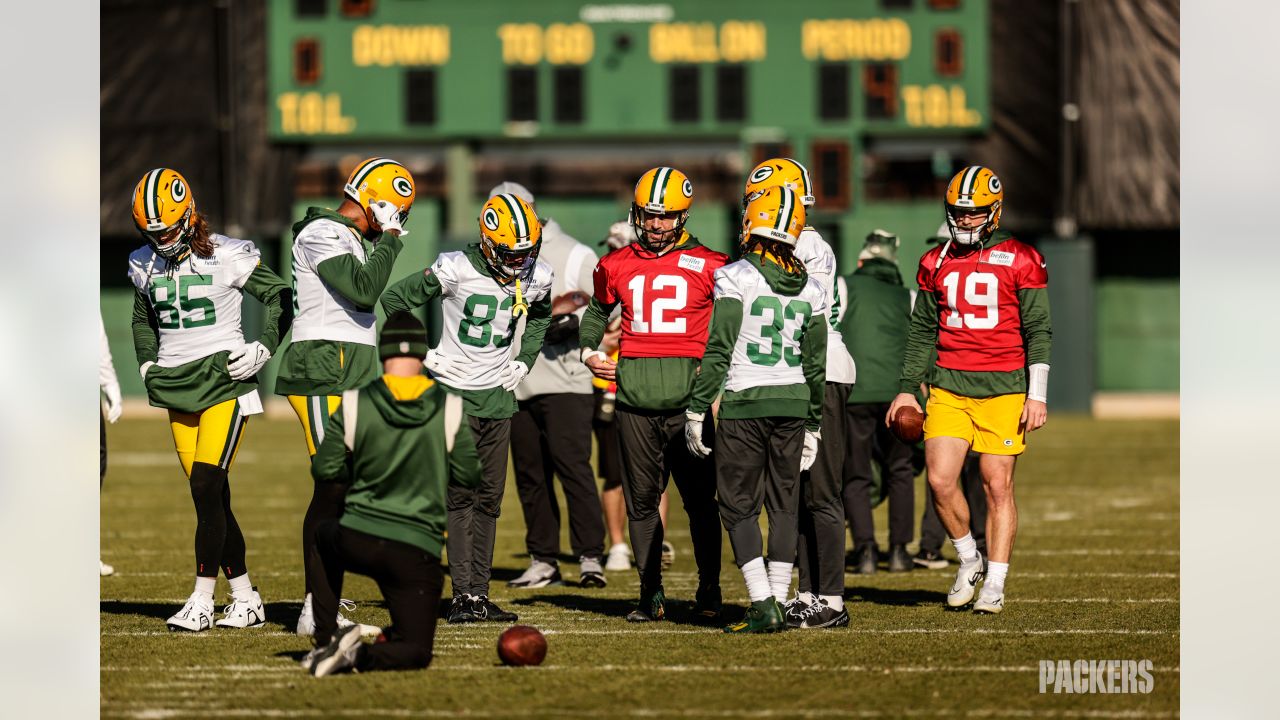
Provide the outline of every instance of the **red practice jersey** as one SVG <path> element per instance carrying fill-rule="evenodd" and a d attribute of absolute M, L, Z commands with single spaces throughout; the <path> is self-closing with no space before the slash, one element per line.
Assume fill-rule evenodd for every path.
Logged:
<path fill-rule="evenodd" d="M 1025 366 L 1026 362 L 1018 290 L 1047 287 L 1047 273 L 1043 257 L 1036 249 L 1012 237 L 989 247 L 960 256 L 954 255 L 955 245 L 949 250 L 940 267 L 935 269 L 942 247 L 935 246 L 921 258 L 917 276 L 920 292 L 933 293 L 938 309 L 937 365 L 948 369 L 966 371 L 1011 371 Z"/>
<path fill-rule="evenodd" d="M 702 357 L 706 347 L 713 304 L 714 273 L 728 262 L 729 257 L 690 240 L 661 256 L 656 256 L 641 250 L 634 243 L 615 250 L 600 259 L 594 272 L 594 298 L 606 307 L 621 302 L 622 331 L 620 353 L 622 357 Z"/>

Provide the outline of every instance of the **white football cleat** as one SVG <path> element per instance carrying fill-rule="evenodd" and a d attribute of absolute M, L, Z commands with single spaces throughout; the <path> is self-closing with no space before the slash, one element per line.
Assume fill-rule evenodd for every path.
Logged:
<path fill-rule="evenodd" d="M 962 608 L 972 602 L 979 582 L 984 577 L 984 567 L 982 555 L 978 554 L 977 559 L 970 563 L 962 563 L 957 573 L 956 579 L 947 597 L 946 603 L 949 608 Z"/>
<path fill-rule="evenodd" d="M 114 567 L 100 560 L 100 576 L 111 576 L 114 572 Z"/>
<path fill-rule="evenodd" d="M 1004 594 L 990 591 L 984 586 L 975 605 L 974 603 L 973 612 L 980 614 L 997 614 L 1001 612 L 1003 608 L 1003 604 Z"/>
<path fill-rule="evenodd" d="M 216 621 L 215 626 L 229 628 L 245 628 L 262 626 L 265 622 L 265 613 L 262 601 L 258 591 L 254 587 L 248 600 L 233 599 L 224 609 L 224 616 Z"/>
<path fill-rule="evenodd" d="M 181 610 L 167 620 L 166 624 L 170 631 L 177 631 L 200 632 L 212 629 L 214 608 L 211 598 L 207 598 L 198 593 L 193 593 Z"/>
<path fill-rule="evenodd" d="M 325 648 L 316 647 L 309 651 L 299 662 L 300 665 L 310 673 L 315 660 L 324 652 Z"/>
<path fill-rule="evenodd" d="M 312 607 L 312 596 L 309 592 L 305 597 L 295 631 L 297 635 L 310 637 L 315 635 L 315 626 Z M 355 624 L 339 612 L 337 619 L 337 629 L 341 629 Z M 347 599 L 339 599 L 339 609 L 351 611 L 356 608 L 355 603 Z"/>
<path fill-rule="evenodd" d="M 604 567 L 606 571 L 626 571 L 632 568 L 630 547 L 623 543 L 618 543 L 611 546 L 607 554 L 607 559 Z"/>

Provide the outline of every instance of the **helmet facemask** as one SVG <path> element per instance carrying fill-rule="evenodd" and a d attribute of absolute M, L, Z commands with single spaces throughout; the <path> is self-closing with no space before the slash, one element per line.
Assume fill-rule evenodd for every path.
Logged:
<path fill-rule="evenodd" d="M 540 250 L 541 242 L 524 249 L 515 249 L 495 241 L 482 233 L 480 241 L 481 252 L 492 275 L 501 283 L 505 284 L 517 279 L 527 281 L 536 263 Z M 520 238 L 520 242 L 528 242 L 528 237 Z"/>
<path fill-rule="evenodd" d="M 971 207 L 946 204 L 946 221 L 952 242 L 962 246 L 969 247 L 982 244 L 991 237 L 998 225 L 1001 201 L 997 201 L 985 207 Z M 984 221 L 975 227 L 963 227 L 960 223 L 962 217 L 986 211 Z"/>
<path fill-rule="evenodd" d="M 630 219 L 636 238 L 636 243 L 649 252 L 658 253 L 664 252 L 681 237 L 689 215 L 689 210 L 667 212 L 660 206 L 641 207 L 633 203 L 630 213 Z M 652 216 L 661 216 L 665 218 L 674 218 L 675 222 L 670 230 L 662 231 L 657 238 L 650 237 L 650 231 L 645 228 L 645 221 Z"/>
<path fill-rule="evenodd" d="M 194 205 L 188 207 L 180 220 L 169 227 L 155 230 L 143 229 L 139 230 L 156 254 L 168 261 L 177 261 L 184 257 L 190 250 L 194 227 L 191 221 L 193 215 Z"/>

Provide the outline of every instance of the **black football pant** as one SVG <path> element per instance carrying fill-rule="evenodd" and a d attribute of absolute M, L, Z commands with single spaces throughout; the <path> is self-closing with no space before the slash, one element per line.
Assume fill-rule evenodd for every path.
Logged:
<path fill-rule="evenodd" d="M 387 641 L 362 646 L 357 656 L 356 669 L 362 671 L 421 669 L 430 665 L 443 581 L 443 573 L 439 558 L 418 547 L 342 527 L 337 520 L 329 519 L 318 525 L 316 537 L 322 571 L 313 590 L 313 609 L 316 622 L 315 642 L 318 648 L 330 643 L 336 628 L 338 605 L 346 571 L 368 576 L 376 582 L 388 608 L 391 623 L 384 631 Z"/>
<path fill-rule="evenodd" d="M 623 487 L 629 522 L 629 535 L 643 589 L 655 589 L 661 586 L 661 551 L 664 533 L 659 514 L 659 503 L 670 476 L 674 479 L 690 524 L 691 539 L 701 586 L 719 586 L 722 538 L 716 501 L 716 456 L 698 460 L 689 453 L 684 439 L 685 411 L 651 411 L 619 406 L 615 412 L 622 453 Z M 704 423 L 704 443 L 713 448 L 715 437 L 714 422 L 708 421 Z"/>
<path fill-rule="evenodd" d="M 977 543 L 979 551 L 986 555 L 985 532 L 986 528 L 987 508 L 986 497 L 979 465 L 981 455 L 971 451 L 967 454 L 960 478 L 963 492 L 967 500 L 970 513 L 970 524 L 971 534 Z M 936 512 L 932 490 L 926 482 L 925 510 L 921 522 L 920 550 L 940 552 L 943 544 L 947 539 L 946 531 Z"/>
<path fill-rule="evenodd" d="M 596 442 L 597 462 L 597 476 L 603 481 L 601 489 L 606 490 L 621 487 L 622 481 L 622 471 L 621 450 L 616 419 L 616 401 L 613 409 L 606 414 L 602 408 L 604 404 L 604 393 L 597 389 L 594 394 L 596 411 L 593 420 L 593 430 Z"/>
<path fill-rule="evenodd" d="M 718 458 L 716 468 L 720 516 L 731 543 L 736 564 L 740 567 L 751 560 L 765 556 L 759 523 L 762 505 L 768 516 L 768 558 L 791 563 L 797 556 L 797 514 L 800 490 L 800 465 L 804 434 L 804 419 L 775 417 L 745 419 L 721 419 L 718 427 L 713 455 Z"/>
<path fill-rule="evenodd" d="M 825 388 L 822 422 L 822 437 L 815 462 L 809 471 L 801 474 L 801 485 L 798 545 L 799 592 L 811 592 L 817 595 L 842 596 L 844 591 L 844 562 L 845 536 L 842 494 L 847 457 L 846 446 L 847 420 L 846 403 L 853 385 L 828 382 Z"/>
<path fill-rule="evenodd" d="M 469 488 L 449 483 L 447 490 L 447 550 L 454 597 L 464 594 L 488 595 L 496 533 L 496 526 L 505 489 L 511 426 L 511 418 L 496 419 L 480 418 L 467 415 L 467 422 L 475 440 L 477 451 L 482 467 L 482 476 L 478 486 Z"/>
<path fill-rule="evenodd" d="M 511 421 L 511 450 L 517 489 L 522 506 L 526 527 L 526 546 L 532 558 L 553 564 L 559 555 L 561 518 L 553 482 L 554 475 L 559 475 L 564 492 L 569 515 L 571 549 L 575 557 L 602 557 L 605 528 L 602 508 L 591 465 L 592 435 L 592 420 L 595 410 L 595 399 L 589 394 L 559 393 L 541 395 L 519 402 L 519 410 Z"/>
<path fill-rule="evenodd" d="M 874 480 L 872 462 L 880 463 L 882 481 L 889 505 L 889 546 L 911 543 L 914 532 L 914 471 L 911 446 L 899 440 L 884 423 L 889 403 L 856 403 L 848 406 L 848 480 L 843 489 L 845 511 L 848 517 L 855 548 L 876 542 L 871 502 L 871 491 Z"/>

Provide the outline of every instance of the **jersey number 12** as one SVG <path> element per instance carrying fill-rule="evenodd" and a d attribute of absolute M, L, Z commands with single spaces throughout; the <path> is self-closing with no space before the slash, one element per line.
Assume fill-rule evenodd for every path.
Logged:
<path fill-rule="evenodd" d="M 681 334 L 686 332 L 686 319 L 682 317 L 670 318 L 667 313 L 685 310 L 688 296 L 687 282 L 684 277 L 676 275 L 658 275 L 652 279 L 652 284 L 648 284 L 646 276 L 638 275 L 631 279 L 627 286 L 632 294 L 630 306 L 632 310 L 631 332 L 636 333 Z M 645 304 L 646 285 L 650 289 L 656 291 L 671 288 L 675 290 L 674 296 L 652 299 L 649 308 Z"/>

